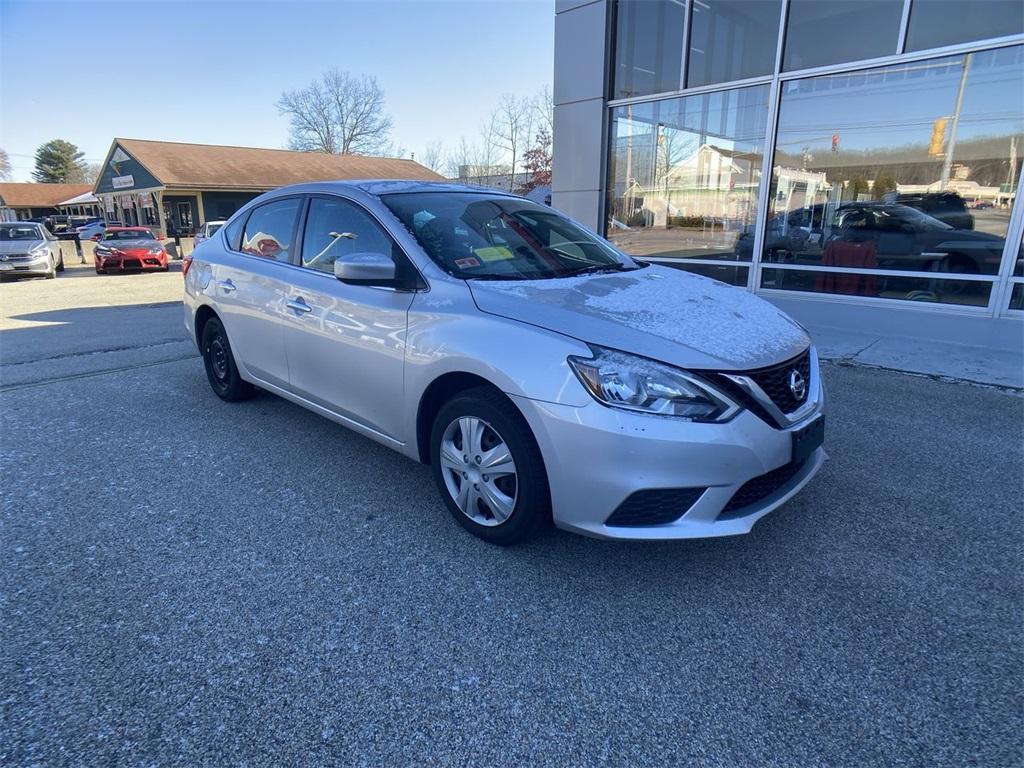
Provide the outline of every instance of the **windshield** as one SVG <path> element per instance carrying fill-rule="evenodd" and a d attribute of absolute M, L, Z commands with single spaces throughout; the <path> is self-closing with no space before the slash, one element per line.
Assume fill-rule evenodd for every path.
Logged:
<path fill-rule="evenodd" d="M 606 242 L 579 227 L 553 210 L 524 199 L 476 192 L 431 192 L 383 195 L 381 199 L 414 236 L 432 260 L 452 275 L 466 279 L 515 280 L 549 279 L 587 272 L 636 270 L 642 266 L 620 254 Z"/>
<path fill-rule="evenodd" d="M 40 240 L 44 239 L 43 235 L 40 229 L 37 225 L 13 224 L 0 224 L 0 241 L 27 240 Z"/>
<path fill-rule="evenodd" d="M 148 230 L 116 230 L 112 231 L 108 231 L 104 234 L 103 241 L 118 240 L 151 240 L 155 239 L 152 233 Z"/>

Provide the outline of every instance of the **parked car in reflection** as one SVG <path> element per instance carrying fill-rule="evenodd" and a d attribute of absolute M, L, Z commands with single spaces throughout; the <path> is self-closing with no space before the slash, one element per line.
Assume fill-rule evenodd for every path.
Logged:
<path fill-rule="evenodd" d="M 106 274 L 111 272 L 169 270 L 168 254 L 150 229 L 142 227 L 108 227 L 101 240 L 93 250 L 96 274 Z"/>
<path fill-rule="evenodd" d="M 908 206 L 918 210 L 925 214 L 946 224 L 955 229 L 974 230 L 974 217 L 968 212 L 966 203 L 960 195 L 954 192 L 930 192 L 917 194 L 896 194 L 894 202 Z"/>
<path fill-rule="evenodd" d="M 202 242 L 211 237 L 225 224 L 224 220 L 208 221 L 198 228 L 194 237 L 194 246 L 198 246 Z"/>
<path fill-rule="evenodd" d="M 41 276 L 51 279 L 55 278 L 57 273 L 64 271 L 63 253 L 58 240 L 46 227 L 39 223 L 26 221 L 0 223 L 0 278 Z"/>
<path fill-rule="evenodd" d="M 873 243 L 878 268 L 972 274 L 997 274 L 1004 246 L 1004 238 L 971 229 L 958 229 L 907 205 L 872 202 L 843 205 L 837 211 L 830 240 L 865 242 Z"/>

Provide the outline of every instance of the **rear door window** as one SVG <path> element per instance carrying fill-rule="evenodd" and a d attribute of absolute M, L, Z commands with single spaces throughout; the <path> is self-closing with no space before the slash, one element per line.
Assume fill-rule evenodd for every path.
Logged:
<path fill-rule="evenodd" d="M 302 202 L 300 197 L 272 201 L 253 209 L 245 225 L 240 250 L 244 253 L 254 256 L 287 263 L 291 260 L 291 251 L 294 240 L 298 215 Z"/>

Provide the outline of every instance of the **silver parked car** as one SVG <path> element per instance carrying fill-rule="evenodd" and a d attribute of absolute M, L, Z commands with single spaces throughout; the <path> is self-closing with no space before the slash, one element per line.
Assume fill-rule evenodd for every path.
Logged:
<path fill-rule="evenodd" d="M 0 278 L 41 276 L 50 279 L 55 278 L 58 272 L 63 272 L 65 267 L 60 242 L 44 225 L 32 222 L 0 222 Z"/>
<path fill-rule="evenodd" d="M 463 526 L 487 541 L 505 544 L 525 539 L 551 520 L 562 528 L 607 539 L 671 539 L 741 534 L 803 487 L 823 464 L 824 394 L 814 349 L 802 327 L 770 304 L 742 290 L 678 270 L 636 262 L 587 229 L 546 206 L 490 190 L 441 183 L 373 181 L 306 184 L 275 190 L 248 204 L 184 263 L 186 326 L 201 351 L 211 387 L 225 401 L 243 400 L 257 385 L 431 466 L 444 503 Z"/>

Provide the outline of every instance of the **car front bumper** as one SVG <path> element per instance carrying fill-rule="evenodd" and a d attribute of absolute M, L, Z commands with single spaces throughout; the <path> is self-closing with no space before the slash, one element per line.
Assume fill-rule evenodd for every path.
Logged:
<path fill-rule="evenodd" d="M 598 538 L 647 540 L 714 537 L 748 533 L 758 520 L 794 496 L 820 469 L 826 458 L 824 447 L 819 447 L 799 465 L 792 464 L 793 434 L 824 414 L 824 387 L 819 388 L 816 406 L 797 423 L 785 429 L 776 428 L 746 409 L 726 424 L 702 424 L 608 408 L 594 401 L 581 408 L 513 397 L 531 427 L 544 457 L 551 494 L 554 522 L 558 527 Z M 678 518 L 656 524 L 634 525 L 610 525 L 605 522 L 633 493 L 656 490 L 667 490 L 667 498 L 680 489 L 696 489 L 697 500 L 680 505 Z M 754 497 L 749 504 L 730 503 L 742 487 L 745 493 L 736 500 Z"/>
<path fill-rule="evenodd" d="M 15 276 L 40 276 L 49 274 L 51 268 L 50 253 L 31 258 L 15 257 L 0 263 L 0 277 Z"/>
<path fill-rule="evenodd" d="M 122 257 L 103 257 L 98 260 L 97 267 L 107 272 L 145 271 L 150 270 L 164 270 L 167 265 L 166 259 L 156 255 L 146 254 L 137 256 L 133 255 Z"/>

